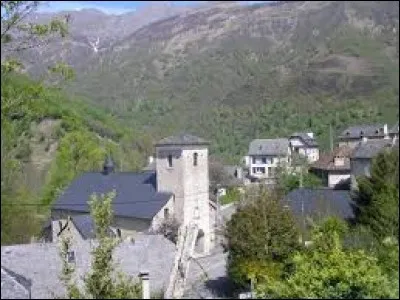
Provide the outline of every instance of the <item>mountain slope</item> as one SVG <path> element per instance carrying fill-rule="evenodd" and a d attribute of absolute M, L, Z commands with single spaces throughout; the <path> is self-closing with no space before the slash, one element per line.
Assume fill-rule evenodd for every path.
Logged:
<path fill-rule="evenodd" d="M 232 158 L 244 153 L 250 139 L 260 136 L 276 136 L 303 129 L 312 125 L 323 147 L 327 146 L 327 130 L 330 122 L 337 131 L 349 123 L 359 122 L 368 123 L 376 120 L 392 122 L 398 117 L 398 58 L 399 2 L 305 1 L 292 1 L 246 6 L 231 2 L 203 6 L 144 26 L 118 39 L 97 53 L 79 62 L 77 81 L 67 89 L 85 95 L 92 103 L 108 108 L 130 125 L 144 127 L 156 137 L 182 130 L 188 130 L 211 139 L 214 145 L 213 152 Z"/>

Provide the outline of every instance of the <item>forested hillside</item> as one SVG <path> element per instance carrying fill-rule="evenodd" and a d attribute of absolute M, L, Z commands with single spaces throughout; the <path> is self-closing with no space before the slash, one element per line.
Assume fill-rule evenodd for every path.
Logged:
<path fill-rule="evenodd" d="M 380 122 L 393 123 L 398 117 L 398 60 L 399 4 L 393 1 L 374 2 L 338 1 L 279 1 L 247 6 L 232 2 L 211 3 L 183 12 L 176 11 L 174 16 L 143 26 L 129 35 L 116 34 L 114 41 L 97 52 L 86 42 L 85 54 L 77 48 L 76 43 L 65 44 L 64 51 L 55 51 L 59 44 L 47 51 L 29 53 L 44 58 L 47 64 L 56 59 L 62 59 L 79 69 L 75 82 L 67 85 L 66 89 L 85 96 L 93 104 L 107 108 L 131 127 L 145 128 L 155 139 L 177 131 L 189 131 L 212 140 L 212 152 L 234 163 L 245 153 L 249 140 L 259 137 L 276 137 L 311 127 L 323 147 L 328 147 L 329 124 L 332 124 L 335 134 L 349 124 Z M 104 41 L 113 31 L 112 25 L 98 29 L 97 36 Z M 121 22 L 121 32 L 127 33 L 126 23 Z M 94 28 L 88 35 L 93 40 L 97 33 Z M 129 16 L 120 15 L 121 21 Z"/>

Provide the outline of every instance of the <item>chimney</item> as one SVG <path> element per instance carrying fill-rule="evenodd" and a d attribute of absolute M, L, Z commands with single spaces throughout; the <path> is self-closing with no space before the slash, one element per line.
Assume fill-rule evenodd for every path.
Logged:
<path fill-rule="evenodd" d="M 312 139 L 314 138 L 314 136 L 313 132 L 310 132 L 306 134 Z"/>
<path fill-rule="evenodd" d="M 150 294 L 149 277 L 149 272 L 147 271 L 143 271 L 139 273 L 139 278 L 141 278 L 142 282 L 142 299 L 150 299 Z"/>
<path fill-rule="evenodd" d="M 148 159 L 148 165 L 152 164 L 154 160 L 154 157 L 153 156 L 149 156 Z"/>
<path fill-rule="evenodd" d="M 103 174 L 106 175 L 107 175 L 113 172 L 114 170 L 114 163 L 109 155 L 108 155 L 104 163 L 103 168 Z"/>
<path fill-rule="evenodd" d="M 383 128 L 384 138 L 388 138 L 389 136 L 388 132 L 388 128 L 387 124 L 384 124 Z"/>

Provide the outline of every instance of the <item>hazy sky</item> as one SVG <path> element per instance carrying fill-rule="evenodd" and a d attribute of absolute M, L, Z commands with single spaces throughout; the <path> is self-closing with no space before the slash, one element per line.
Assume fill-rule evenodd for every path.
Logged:
<path fill-rule="evenodd" d="M 146 1 L 48 1 L 40 6 L 39 11 L 48 12 L 52 12 L 64 10 L 78 10 L 86 8 L 95 8 L 100 10 L 106 13 L 113 14 L 120 14 L 136 10 L 136 9 L 146 5 L 148 5 L 152 2 Z M 200 4 L 208 1 L 169 1 L 174 5 L 191 6 Z M 238 1 L 244 4 L 249 4 L 267 2 L 269 1 Z"/>

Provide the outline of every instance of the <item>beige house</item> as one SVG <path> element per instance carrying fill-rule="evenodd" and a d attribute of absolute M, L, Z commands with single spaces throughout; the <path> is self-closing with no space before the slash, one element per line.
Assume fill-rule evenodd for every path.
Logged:
<path fill-rule="evenodd" d="M 350 157 L 353 151 L 353 148 L 349 146 L 342 146 L 338 147 L 332 152 L 321 156 L 319 160 L 310 166 L 310 171 L 322 179 L 326 187 L 337 188 L 341 186 L 349 184 L 350 178 Z"/>
<path fill-rule="evenodd" d="M 67 224 L 71 230 L 80 231 L 76 224 L 80 221 L 90 223 L 88 215 L 90 211 L 88 201 L 93 193 L 102 194 L 115 190 L 116 196 L 112 204 L 114 215 L 114 220 L 110 229 L 113 235 L 124 239 L 135 236 L 138 232 L 157 232 L 165 221 L 175 219 L 182 225 L 193 223 L 197 224 L 202 244 L 202 250 L 207 253 L 211 246 L 211 236 L 209 194 L 208 153 L 208 142 L 195 136 L 183 134 L 166 138 L 156 144 L 155 171 L 129 172 L 114 172 L 114 166 L 111 159 L 107 158 L 103 168 L 103 172 L 88 172 L 81 175 L 69 185 L 54 203 L 51 212 L 53 236 L 58 234 L 53 231 L 59 231 Z"/>

